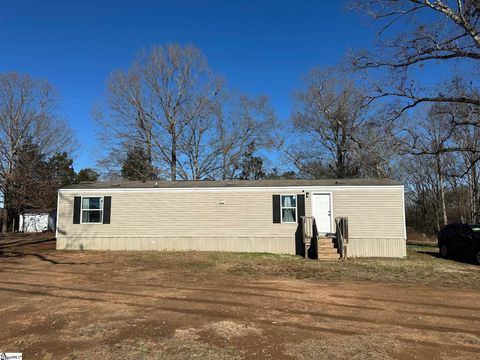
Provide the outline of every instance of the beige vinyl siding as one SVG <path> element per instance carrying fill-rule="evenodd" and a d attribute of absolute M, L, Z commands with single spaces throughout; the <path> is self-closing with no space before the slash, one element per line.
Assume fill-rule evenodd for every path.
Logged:
<path fill-rule="evenodd" d="M 189 236 L 175 237 L 170 236 L 166 237 L 159 236 L 139 237 L 60 237 L 57 241 L 57 249 L 72 250 L 176 250 L 180 251 L 187 250 L 210 251 L 253 252 L 285 254 L 295 254 L 295 243 L 292 236 L 286 237 L 214 237 L 210 236 L 206 237 L 187 237 Z"/>
<path fill-rule="evenodd" d="M 100 192 L 91 193 L 79 191 L 75 193 L 59 191 L 58 248 L 90 249 L 187 250 L 195 249 L 201 250 L 248 251 L 262 252 L 295 253 L 294 235 L 298 224 L 273 224 L 272 195 L 279 192 L 128 192 Z M 73 224 L 73 200 L 75 196 L 112 196 L 111 224 Z"/>
<path fill-rule="evenodd" d="M 380 190 L 372 189 L 367 189 L 333 192 L 333 211 L 334 217 L 348 217 L 350 241 L 347 250 L 349 256 L 367 256 L 400 257 L 406 256 L 405 225 L 403 202 L 403 188 L 385 188 Z"/>
<path fill-rule="evenodd" d="M 406 251 L 406 240 L 402 238 L 354 238 L 356 237 L 350 239 L 347 249 L 348 255 L 350 257 L 403 257 L 407 256 Z"/>
<path fill-rule="evenodd" d="M 338 191 L 333 193 L 333 208 L 335 217 L 347 216 L 349 219 L 349 228 L 353 236 L 360 238 L 380 237 L 401 238 L 404 236 L 404 223 L 403 200 L 402 190 L 398 189 L 386 190 L 362 190 Z"/>
<path fill-rule="evenodd" d="M 272 220 L 272 193 L 266 192 L 174 192 L 170 193 L 162 192 L 144 192 L 134 193 L 130 192 L 98 193 L 60 193 L 59 233 L 66 232 L 66 236 L 80 236 L 84 237 L 101 236 L 147 237 L 152 236 L 235 236 L 239 237 L 264 236 L 285 236 L 292 235 L 297 228 L 297 224 L 274 224 Z M 73 224 L 73 196 L 111 196 L 111 224 L 106 225 L 96 224 Z M 223 205 L 218 204 L 223 201 Z"/>
<path fill-rule="evenodd" d="M 404 256 L 405 250 L 402 187 L 337 187 L 282 189 L 191 189 L 176 191 L 150 189 L 123 191 L 119 189 L 112 191 L 78 189 L 59 192 L 58 207 L 57 249 L 166 250 L 207 250 L 263 252 L 294 254 L 297 224 L 274 224 L 272 218 L 272 195 L 331 192 L 333 196 L 333 216 L 349 216 L 351 242 L 348 254 L 355 256 Z M 111 224 L 73 224 L 73 201 L 75 196 L 111 196 Z M 305 199 L 306 216 L 312 215 L 311 195 Z"/>

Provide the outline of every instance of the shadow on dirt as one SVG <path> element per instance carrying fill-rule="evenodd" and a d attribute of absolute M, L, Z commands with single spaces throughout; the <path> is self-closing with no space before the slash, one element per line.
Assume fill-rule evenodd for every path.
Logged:
<path fill-rule="evenodd" d="M 38 253 L 28 252 L 16 251 L 6 250 L 0 249 L 0 258 L 23 258 L 28 256 L 32 256 L 37 258 L 40 260 L 48 262 L 52 264 L 65 264 L 49 258 L 46 256 Z M 70 263 L 73 264 L 77 264 L 75 263 Z"/>
<path fill-rule="evenodd" d="M 29 257 L 33 257 L 37 259 L 51 264 L 70 265 L 78 265 L 89 264 L 87 263 L 58 261 L 52 256 L 53 252 L 56 248 L 56 240 L 51 233 L 30 234 L 14 233 L 16 234 L 11 234 L 0 236 L 0 259 L 11 260 L 15 260 Z"/>
<path fill-rule="evenodd" d="M 51 245 L 50 248 L 53 249 L 55 248 L 55 238 L 47 238 L 45 239 L 39 239 L 32 241 L 26 240 L 28 239 L 21 239 L 9 242 L 4 242 L 0 243 L 0 249 L 6 249 L 15 248 L 40 244 L 44 244 Z"/>
<path fill-rule="evenodd" d="M 192 297 L 188 298 L 169 296 L 162 296 L 126 291 L 121 291 L 109 289 L 88 289 L 69 286 L 65 288 L 61 286 L 8 281 L 0 281 L 0 283 L 11 287 L 0 287 L 0 291 L 29 296 L 39 296 L 47 298 L 59 298 L 67 300 L 76 300 L 100 303 L 109 303 L 114 299 L 115 303 L 140 308 L 145 308 L 178 313 L 186 315 L 206 316 L 223 319 L 241 319 L 241 315 L 235 314 L 228 310 L 208 307 L 208 305 L 219 306 L 252 307 L 249 303 Z M 457 327 L 412 323 L 406 323 L 389 320 L 369 319 L 361 316 L 345 314 L 334 314 L 323 311 L 317 311 L 290 309 L 270 307 L 279 314 L 291 314 L 312 317 L 324 323 L 327 319 L 337 321 L 345 321 L 358 324 L 382 324 L 388 326 L 400 326 L 415 330 L 422 330 L 451 333 L 461 331 Z M 288 325 L 295 328 L 346 335 L 359 335 L 355 329 L 349 330 L 337 328 L 328 328 L 288 322 L 282 322 L 282 326 Z M 207 305 L 207 307 L 199 308 L 189 306 L 185 307 L 178 305 L 177 302 L 197 303 Z M 460 329 L 464 333 L 479 336 L 480 332 L 476 329 Z M 149 298 L 156 301 L 147 303 L 138 300 L 140 298 Z M 272 325 L 271 321 L 257 319 L 256 322 Z M 28 287 L 30 289 L 20 288 L 12 288 L 11 285 L 16 286 Z M 444 306 L 451 309 L 450 305 L 434 304 L 434 306 Z M 478 308 L 465 307 L 464 309 L 473 310 L 478 310 Z M 69 293 L 60 293 L 56 291 L 66 291 Z M 393 301 L 383 299 L 379 301 Z M 429 302 L 427 306 L 433 306 Z M 419 303 L 414 302 L 417 306 Z"/>

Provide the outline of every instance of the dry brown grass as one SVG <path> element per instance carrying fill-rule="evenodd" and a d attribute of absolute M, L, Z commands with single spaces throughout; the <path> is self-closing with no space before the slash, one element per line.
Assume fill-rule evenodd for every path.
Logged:
<path fill-rule="evenodd" d="M 389 258 L 352 258 L 345 261 L 326 261 L 306 260 L 296 256 L 253 253 L 193 252 L 122 252 L 120 257 L 118 252 L 106 253 L 107 257 L 115 258 L 115 262 L 121 262 L 128 267 L 134 264 L 145 269 L 154 268 L 163 268 L 177 271 L 191 278 L 196 278 L 200 279 L 205 276 L 229 277 L 257 279 L 268 277 L 319 280 L 338 280 L 396 282 L 408 284 L 417 284 L 476 289 L 480 289 L 480 267 L 472 264 L 455 260 L 447 260 L 439 257 L 437 248 L 431 244 L 414 244 L 408 246 L 408 257 L 403 259 Z"/>

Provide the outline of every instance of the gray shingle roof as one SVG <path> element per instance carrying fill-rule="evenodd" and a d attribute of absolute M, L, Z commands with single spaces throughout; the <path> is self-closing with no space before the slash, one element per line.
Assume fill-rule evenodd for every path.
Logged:
<path fill-rule="evenodd" d="M 62 189 L 102 189 L 125 188 L 133 189 L 138 188 L 204 188 L 227 187 L 271 187 L 300 186 L 386 186 L 403 185 L 402 182 L 391 179 L 374 179 L 359 178 L 355 179 L 338 179 L 294 180 L 289 179 L 285 180 L 233 180 L 211 181 L 148 181 L 144 182 L 138 181 L 120 181 L 98 182 L 84 182 L 63 187 Z"/>

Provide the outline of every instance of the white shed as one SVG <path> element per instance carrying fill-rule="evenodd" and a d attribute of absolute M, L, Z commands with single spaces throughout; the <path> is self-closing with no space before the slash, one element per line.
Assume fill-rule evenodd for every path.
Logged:
<path fill-rule="evenodd" d="M 25 212 L 19 216 L 19 231 L 24 232 L 38 232 L 55 231 L 56 227 L 56 209 L 36 209 L 34 210 L 29 210 Z"/>

